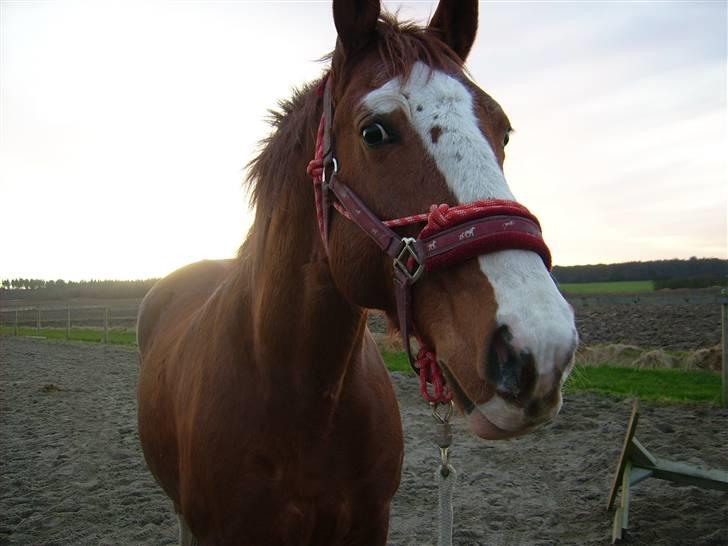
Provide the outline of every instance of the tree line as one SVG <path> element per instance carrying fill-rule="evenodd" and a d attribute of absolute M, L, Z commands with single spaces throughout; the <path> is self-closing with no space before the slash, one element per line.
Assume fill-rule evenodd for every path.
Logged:
<path fill-rule="evenodd" d="M 687 285 L 690 280 L 704 279 L 708 283 L 723 285 L 728 277 L 728 260 L 713 258 L 699 258 L 693 257 L 687 260 L 674 259 L 639 262 L 629 262 L 614 264 L 602 264 L 571 266 L 555 266 L 552 271 L 558 282 L 565 283 L 630 281 L 673 281 L 671 287 L 678 285 Z"/>
<path fill-rule="evenodd" d="M 1 279 L 0 298 L 15 299 L 54 299 L 77 298 L 108 298 L 115 299 L 143 297 L 158 279 L 126 280 L 88 280 L 76 281 L 15 278 L 15 279 Z"/>
<path fill-rule="evenodd" d="M 725 285 L 728 278 L 728 260 L 713 258 L 693 258 L 686 260 L 675 259 L 611 264 L 602 264 L 571 266 L 555 266 L 552 271 L 556 279 L 561 283 L 632 281 L 648 280 L 655 281 L 656 288 L 699 288 L 705 286 Z M 16 278 L 1 280 L 0 298 L 15 299 L 112 298 L 142 298 L 158 279 L 154 278 L 138 280 L 89 280 L 75 281 Z"/>

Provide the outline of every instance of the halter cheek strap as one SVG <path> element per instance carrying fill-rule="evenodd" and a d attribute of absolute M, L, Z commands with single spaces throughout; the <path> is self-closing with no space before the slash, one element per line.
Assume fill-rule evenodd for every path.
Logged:
<path fill-rule="evenodd" d="M 551 255 L 542 237 L 538 220 L 523 206 L 513 201 L 493 199 L 452 206 L 446 204 L 432 205 L 427 213 L 382 221 L 369 209 L 351 189 L 338 178 L 338 164 L 335 157 L 332 127 L 333 115 L 330 77 L 323 81 L 323 112 L 317 134 L 315 158 L 309 163 L 307 171 L 313 180 L 318 223 L 324 245 L 328 253 L 329 215 L 331 206 L 362 229 L 393 261 L 393 278 L 399 326 L 405 350 L 411 365 L 419 377 L 421 395 L 430 403 L 450 402 L 451 397 L 435 355 L 421 339 L 417 358 L 413 357 L 410 342 L 411 335 L 416 335 L 412 320 L 411 286 L 427 271 L 452 266 L 480 255 L 507 249 L 519 249 L 533 251 L 540 255 L 547 269 L 551 270 Z M 426 224 L 416 238 L 400 237 L 392 228 L 422 223 Z M 428 383 L 432 385 L 432 394 L 427 388 Z"/>

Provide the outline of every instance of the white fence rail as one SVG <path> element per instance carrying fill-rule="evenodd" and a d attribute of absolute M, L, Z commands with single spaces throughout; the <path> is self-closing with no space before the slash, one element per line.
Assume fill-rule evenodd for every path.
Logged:
<path fill-rule="evenodd" d="M 81 328 L 92 329 L 98 329 L 102 334 L 101 340 L 108 344 L 109 331 L 118 328 L 132 329 L 136 327 L 136 321 L 138 310 L 138 305 L 126 305 L 124 306 L 33 306 L 6 308 L 0 308 L 0 328 L 12 330 L 13 335 L 18 335 L 21 329 L 28 329 L 35 330 L 36 335 L 41 336 L 43 328 L 65 329 L 65 338 L 70 339 L 72 330 Z"/>

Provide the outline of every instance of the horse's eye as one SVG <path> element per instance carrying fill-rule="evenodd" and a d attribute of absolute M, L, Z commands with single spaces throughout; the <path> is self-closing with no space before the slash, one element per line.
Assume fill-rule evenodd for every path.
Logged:
<path fill-rule="evenodd" d="M 506 132 L 504 136 L 504 148 L 509 142 L 510 136 L 510 132 Z"/>
<path fill-rule="evenodd" d="M 390 141 L 391 140 L 389 135 L 382 125 L 378 123 L 373 123 L 363 129 L 361 135 L 364 142 L 371 147 L 377 146 Z"/>

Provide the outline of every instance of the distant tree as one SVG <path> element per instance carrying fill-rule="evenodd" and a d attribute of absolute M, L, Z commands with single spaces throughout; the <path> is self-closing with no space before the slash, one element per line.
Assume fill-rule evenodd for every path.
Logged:
<path fill-rule="evenodd" d="M 577 266 L 555 266 L 552 272 L 559 282 L 567 283 L 590 282 L 629 281 L 669 279 L 708 278 L 719 278 L 728 276 L 728 260 L 713 258 L 699 258 L 693 257 L 687 260 L 660 260 L 645 262 L 630 262 L 615 264 L 600 264 Z"/>

